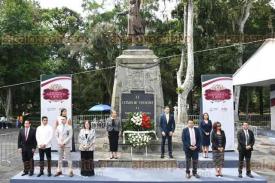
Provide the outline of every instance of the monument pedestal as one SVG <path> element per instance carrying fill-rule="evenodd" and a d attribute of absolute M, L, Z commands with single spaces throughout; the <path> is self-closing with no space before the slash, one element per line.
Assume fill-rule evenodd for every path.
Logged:
<path fill-rule="evenodd" d="M 116 60 L 116 65 L 115 75 L 112 98 L 112 108 L 116 110 L 120 115 L 122 122 L 127 121 L 129 113 L 134 112 L 146 112 L 151 118 L 155 123 L 155 128 L 158 132 L 159 126 L 159 117 L 162 112 L 163 108 L 163 94 L 162 87 L 160 70 L 158 57 L 154 54 L 152 50 L 146 48 L 140 47 L 142 48 L 136 48 L 124 50 L 122 55 L 118 56 Z"/>

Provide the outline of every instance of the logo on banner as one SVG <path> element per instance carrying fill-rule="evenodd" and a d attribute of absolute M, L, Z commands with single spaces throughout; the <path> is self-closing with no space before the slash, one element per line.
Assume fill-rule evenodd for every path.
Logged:
<path fill-rule="evenodd" d="M 43 93 L 43 97 L 45 100 L 49 100 L 49 102 L 63 102 L 61 101 L 69 99 L 69 90 L 65 88 L 63 88 L 61 84 L 53 84 L 48 87 L 50 88 L 44 89 Z"/>
<path fill-rule="evenodd" d="M 210 100 L 212 102 L 219 102 L 227 100 L 230 100 L 232 96 L 231 90 L 226 88 L 222 85 L 221 84 L 217 84 L 213 86 L 209 89 L 205 90 L 205 94 L 204 95 L 206 100 Z"/>

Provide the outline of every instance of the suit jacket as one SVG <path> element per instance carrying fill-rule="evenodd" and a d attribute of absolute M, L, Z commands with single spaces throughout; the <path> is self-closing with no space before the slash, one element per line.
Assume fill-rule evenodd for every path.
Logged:
<path fill-rule="evenodd" d="M 187 128 L 184 128 L 182 132 L 182 138 L 183 146 L 183 150 L 186 152 L 191 151 L 190 147 L 191 145 L 191 140 L 188 126 Z M 197 147 L 195 151 L 198 151 L 199 153 L 201 146 L 201 137 L 200 130 L 198 128 L 194 127 L 196 141 L 196 145 L 195 146 Z"/>
<path fill-rule="evenodd" d="M 108 132 L 114 130 L 115 131 L 119 131 L 117 132 L 121 131 L 121 123 L 119 118 L 116 118 L 115 120 L 115 124 L 116 125 L 112 126 L 112 118 L 111 117 L 107 119 L 106 122 L 106 129 Z"/>
<path fill-rule="evenodd" d="M 161 132 L 172 132 L 170 131 L 174 132 L 175 130 L 175 123 L 174 116 L 170 114 L 169 115 L 169 120 L 167 124 L 166 114 L 164 113 L 163 113 L 160 118 L 160 128 Z"/>
<path fill-rule="evenodd" d="M 238 150 L 241 151 L 246 151 L 246 139 L 245 134 L 243 129 L 239 130 L 237 134 L 238 144 Z M 250 149 L 252 152 L 255 141 L 254 133 L 250 130 L 248 128 L 249 140 L 249 141 L 247 145 L 250 145 L 251 147 L 251 149 Z"/>
<path fill-rule="evenodd" d="M 28 137 L 26 140 L 25 133 L 25 128 L 21 129 L 20 129 L 18 137 L 18 148 L 27 149 L 36 149 L 37 144 L 36 137 L 36 131 L 35 129 L 30 127 L 28 135 Z"/>
<path fill-rule="evenodd" d="M 65 147 L 70 148 L 71 148 L 72 144 L 72 139 L 73 133 L 72 126 L 71 126 L 67 124 L 66 123 L 63 130 L 63 124 L 60 125 L 59 124 L 55 132 L 55 136 L 57 140 L 58 144 L 65 144 Z"/>
<path fill-rule="evenodd" d="M 78 140 L 80 145 L 79 146 L 79 150 L 82 151 L 94 151 L 95 143 L 95 130 L 93 129 L 91 129 L 87 135 L 87 139 L 86 137 L 84 128 L 83 130 L 82 128 L 79 134 Z M 87 147 L 84 147 L 85 146 Z"/>
<path fill-rule="evenodd" d="M 218 136 L 216 132 L 214 131 L 212 131 L 211 136 L 212 150 L 218 150 L 219 147 L 223 147 L 223 149 L 225 149 L 226 143 L 226 138 L 225 134 L 223 130 L 221 130 L 222 141 L 221 146 L 219 146 L 218 141 Z"/>

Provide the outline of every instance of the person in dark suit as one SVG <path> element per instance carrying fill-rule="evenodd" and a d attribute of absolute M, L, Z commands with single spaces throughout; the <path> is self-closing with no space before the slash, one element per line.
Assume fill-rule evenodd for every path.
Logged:
<path fill-rule="evenodd" d="M 28 120 L 26 120 L 24 124 L 24 128 L 19 131 L 18 140 L 18 149 L 21 154 L 22 154 L 22 158 L 24 167 L 24 170 L 22 176 L 26 175 L 29 173 L 30 176 L 32 176 L 34 172 L 34 163 L 33 156 L 37 145 L 36 138 L 36 130 L 30 127 L 31 126 L 31 122 Z"/>
<path fill-rule="evenodd" d="M 213 130 L 211 134 L 211 138 L 213 157 L 213 161 L 215 166 L 216 174 L 217 177 L 222 177 L 222 169 L 224 165 L 224 154 L 226 143 L 226 137 L 224 132 L 221 128 L 221 123 L 219 122 L 215 122 L 213 125 Z"/>
<path fill-rule="evenodd" d="M 186 159 L 186 176 L 189 180 L 191 177 L 190 172 L 191 160 L 192 162 L 193 166 L 193 170 L 192 172 L 194 177 L 199 178 L 201 177 L 197 174 L 197 169 L 199 153 L 201 148 L 201 136 L 200 131 L 198 128 L 194 127 L 194 123 L 193 120 L 189 119 L 188 122 L 188 127 L 184 128 L 182 132 L 182 135 L 183 149 L 185 153 Z"/>
<path fill-rule="evenodd" d="M 164 158 L 165 146 L 165 142 L 167 138 L 168 140 L 168 144 L 169 158 L 173 158 L 172 151 L 172 137 L 175 130 L 175 124 L 174 115 L 173 117 L 170 113 L 170 109 L 169 106 L 166 106 L 163 113 L 160 118 L 160 128 L 162 136 L 161 149 L 161 158 Z"/>
<path fill-rule="evenodd" d="M 241 130 L 238 131 L 237 136 L 238 143 L 239 159 L 239 170 L 238 168 L 239 174 L 239 178 L 242 178 L 242 171 L 244 163 L 244 157 L 246 160 L 246 171 L 247 171 L 246 175 L 251 178 L 253 178 L 253 176 L 251 173 L 251 162 L 250 162 L 254 144 L 255 142 L 255 138 L 253 133 L 249 128 L 249 126 L 247 122 L 244 122 Z"/>
<path fill-rule="evenodd" d="M 208 113 L 204 113 L 203 116 L 203 120 L 200 122 L 199 127 L 201 131 L 202 135 L 202 146 L 203 156 L 204 158 L 208 158 L 208 154 L 210 143 L 210 136 L 212 129 L 212 123 L 210 119 L 209 121 L 209 117 Z"/>

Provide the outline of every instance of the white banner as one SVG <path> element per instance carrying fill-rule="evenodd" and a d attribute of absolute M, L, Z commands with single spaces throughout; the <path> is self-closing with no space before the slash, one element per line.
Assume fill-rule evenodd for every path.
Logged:
<path fill-rule="evenodd" d="M 41 117 L 43 116 L 47 116 L 49 121 L 49 124 L 54 128 L 58 117 L 61 113 L 61 109 L 65 108 L 67 111 L 67 117 L 68 119 L 72 119 L 72 79 L 71 75 L 42 75 L 41 78 Z M 55 138 L 56 137 L 53 137 L 52 142 L 52 150 L 57 150 L 57 142 Z"/>
<path fill-rule="evenodd" d="M 234 150 L 234 135 L 235 131 L 234 126 L 234 118 L 233 95 L 233 88 L 232 77 L 227 77 L 227 75 L 202 75 L 202 103 L 203 113 L 208 113 L 210 119 L 213 123 L 219 121 L 222 125 L 222 130 L 224 130 L 226 137 L 226 150 Z"/>

